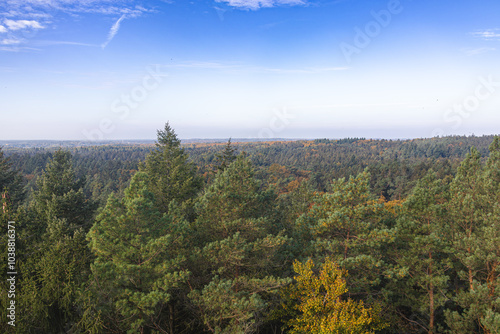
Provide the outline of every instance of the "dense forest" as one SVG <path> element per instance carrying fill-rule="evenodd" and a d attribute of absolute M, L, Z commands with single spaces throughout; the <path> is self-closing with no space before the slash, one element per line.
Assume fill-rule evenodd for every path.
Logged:
<path fill-rule="evenodd" d="M 406 140 L 372 140 L 363 138 L 211 143 L 182 143 L 168 123 L 157 134 L 157 143 L 34 148 L 4 147 L 0 149 L 1 235 L 2 261 L 1 306 L 5 313 L 0 326 L 3 333 L 395 333 L 500 333 L 500 137 L 452 137 Z M 15 280 L 9 273 L 9 252 L 15 252 Z M 15 300 L 15 320 L 6 316 Z M 10 228 L 15 221 L 15 246 Z"/>

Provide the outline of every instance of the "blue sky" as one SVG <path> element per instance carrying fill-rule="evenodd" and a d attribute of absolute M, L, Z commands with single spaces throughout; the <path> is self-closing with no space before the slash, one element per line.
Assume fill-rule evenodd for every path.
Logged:
<path fill-rule="evenodd" d="M 374 138 L 406 138 L 453 134 L 491 134 L 500 132 L 500 4 L 499 0 L 468 1 L 392 0 L 388 1 L 368 0 L 321 1 L 311 0 L 208 0 L 204 1 L 46 0 L 0 0 L 0 140 L 29 139 L 152 139 L 167 120 L 182 138 L 276 138 L 334 138 L 360 136 Z"/>

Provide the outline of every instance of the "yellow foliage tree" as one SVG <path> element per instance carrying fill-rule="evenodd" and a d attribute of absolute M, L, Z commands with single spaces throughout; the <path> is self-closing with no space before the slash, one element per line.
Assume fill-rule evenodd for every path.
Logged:
<path fill-rule="evenodd" d="M 294 278 L 295 282 L 283 290 L 281 294 L 285 301 L 283 305 L 285 313 L 294 317 L 286 323 L 290 328 L 289 333 L 295 334 L 304 333 L 321 334 L 346 333 L 372 333 L 388 326 L 381 321 L 379 316 L 380 310 L 376 308 L 365 307 L 362 301 L 355 301 L 349 298 L 345 299 L 341 297 L 348 291 L 344 277 L 348 273 L 328 258 L 318 273 L 314 272 L 314 261 L 308 260 L 305 264 L 295 260 L 294 269 L 297 274 Z"/>

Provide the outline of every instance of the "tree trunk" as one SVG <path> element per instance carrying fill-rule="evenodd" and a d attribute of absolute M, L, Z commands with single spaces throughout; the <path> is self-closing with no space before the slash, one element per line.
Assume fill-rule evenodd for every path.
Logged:
<path fill-rule="evenodd" d="M 429 310 L 430 314 L 429 329 L 428 333 L 430 334 L 434 334 L 435 318 L 435 308 L 434 291 L 434 287 L 432 282 L 431 280 L 429 291 Z M 431 259 L 431 263 L 429 267 L 429 275 L 432 280 L 432 254 L 433 253 L 429 252 L 429 258 Z"/>
<path fill-rule="evenodd" d="M 172 334 L 174 333 L 174 308 L 172 304 L 170 302 L 169 305 L 169 333 Z"/>
<path fill-rule="evenodd" d="M 429 332 L 427 333 L 431 334 L 434 334 L 435 320 L 435 314 L 434 295 L 433 286 L 431 283 L 431 288 L 429 292 L 430 302 L 430 311 Z"/>

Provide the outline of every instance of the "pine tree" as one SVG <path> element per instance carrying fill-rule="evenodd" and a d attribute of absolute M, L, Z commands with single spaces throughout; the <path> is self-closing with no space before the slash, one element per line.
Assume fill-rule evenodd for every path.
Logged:
<path fill-rule="evenodd" d="M 312 240 L 310 246 L 305 249 L 305 255 L 316 256 L 321 259 L 328 255 L 343 268 L 348 270 L 358 279 L 351 290 L 357 293 L 371 294 L 373 288 L 380 285 L 384 270 L 388 269 L 389 261 L 385 258 L 387 249 L 395 240 L 394 218 L 395 213 L 389 212 L 398 207 L 397 203 L 390 211 L 383 200 L 378 200 L 371 194 L 369 186 L 370 174 L 365 171 L 356 177 L 352 177 L 348 180 L 342 179 L 336 180 L 332 183 L 330 192 L 317 196 L 311 209 L 296 221 L 296 229 L 303 231 L 304 238 Z"/>
<path fill-rule="evenodd" d="M 0 193 L 2 196 L 3 203 L 7 201 L 13 204 L 13 209 L 20 205 L 23 200 L 25 196 L 25 191 L 22 177 L 19 172 L 13 170 L 8 158 L 5 157 L 1 147 L 0 148 Z"/>
<path fill-rule="evenodd" d="M 20 208 L 17 213 L 19 230 L 18 248 L 19 264 L 21 275 L 18 282 L 19 292 L 18 297 L 20 309 L 19 332 L 65 332 L 73 330 L 82 313 L 79 304 L 80 287 L 88 279 L 91 256 L 84 238 L 93 215 L 93 204 L 84 196 L 82 188 L 83 182 L 76 179 L 71 163 L 71 155 L 67 152 L 57 151 L 37 183 L 38 187 L 28 208 Z"/>
<path fill-rule="evenodd" d="M 82 311 L 79 298 L 80 294 L 80 287 L 88 280 L 90 272 L 90 265 L 92 257 L 87 246 L 86 233 L 81 227 L 75 230 L 70 230 L 65 219 L 52 218 L 48 223 L 47 229 L 39 248 L 25 268 L 25 281 L 22 282 L 24 297 L 30 299 L 35 295 L 37 300 L 29 307 L 38 307 L 38 311 L 32 312 L 28 311 L 25 318 L 31 318 L 29 322 L 25 320 L 24 321 L 43 330 L 45 332 L 61 332 L 75 329 L 75 325 L 79 321 Z"/>
<path fill-rule="evenodd" d="M 317 196 L 309 180 L 303 180 L 298 187 L 287 193 L 282 194 L 278 197 L 276 214 L 278 223 L 275 224 L 277 229 L 284 229 L 287 235 L 291 237 L 291 242 L 288 244 L 290 252 L 294 253 L 294 258 L 303 256 L 304 250 L 308 248 L 311 240 L 310 237 L 310 230 L 308 226 L 300 225 L 295 224 L 298 218 L 307 213 L 312 205 L 314 200 Z M 283 265 L 287 265 L 291 268 L 292 262 Z"/>
<path fill-rule="evenodd" d="M 485 189 L 488 193 L 488 199 L 493 200 L 487 204 L 491 208 L 498 203 L 498 199 L 500 199 L 500 137 L 496 136 L 491 144 L 489 148 L 490 151 L 490 155 L 487 161 L 484 172 L 484 179 Z"/>
<path fill-rule="evenodd" d="M 270 212 L 274 195 L 272 191 L 261 191 L 259 182 L 254 178 L 254 171 L 250 161 L 247 157 L 242 154 L 227 169 L 219 173 L 214 181 L 205 191 L 199 199 L 196 205 L 199 217 L 198 221 L 209 227 L 211 231 L 211 236 L 220 237 L 226 237 L 235 232 L 235 228 L 231 230 L 229 225 L 233 222 L 239 219 L 259 218 L 268 215 Z"/>
<path fill-rule="evenodd" d="M 254 333 L 263 319 L 269 301 L 265 299 L 288 281 L 271 275 L 280 265 L 277 255 L 288 239 L 281 234 L 271 234 L 272 227 L 266 216 L 269 211 L 273 193 L 261 191 L 258 182 L 253 176 L 253 169 L 247 157 L 241 155 L 223 171 L 218 173 L 213 183 L 205 191 L 197 203 L 199 216 L 196 222 L 196 238 L 198 245 L 191 258 L 191 266 L 193 273 L 190 285 L 193 289 L 189 295 L 192 303 L 206 329 L 214 333 Z"/>
<path fill-rule="evenodd" d="M 183 245 L 183 232 L 189 224 L 182 220 L 174 220 L 171 216 L 161 213 L 155 206 L 156 201 L 153 193 L 148 190 L 151 181 L 146 173 L 139 172 L 134 175 L 123 199 L 119 200 L 112 194 L 88 235 L 90 246 L 96 258 L 92 266 L 94 290 L 102 306 L 97 305 L 95 313 L 107 315 L 110 320 L 101 324 L 105 328 L 113 328 L 131 333 L 147 333 L 153 330 L 172 333 L 173 326 L 163 310 L 170 303 L 172 290 L 185 281 L 189 273 L 180 267 L 184 260 L 183 255 L 177 255 L 179 247 Z M 101 318 L 97 317 L 93 321 L 87 321 L 85 327 L 97 326 Z"/>
<path fill-rule="evenodd" d="M 459 305 L 459 310 L 447 312 L 448 324 L 452 331 L 458 333 L 474 332 L 497 333 L 500 320 L 500 307 L 497 302 L 500 297 L 499 273 L 500 263 L 500 208 L 496 174 L 499 163 L 499 143 L 497 137 L 491 146 L 490 156 L 485 169 L 481 164 L 479 151 L 472 149 L 460 166 L 450 188 L 451 199 L 449 203 L 450 223 L 449 227 L 452 244 L 451 252 L 456 261 L 457 272 L 463 283 L 458 289 L 455 301 Z"/>
<path fill-rule="evenodd" d="M 232 146 L 231 142 L 231 138 L 229 138 L 229 139 L 225 146 L 224 145 L 224 149 L 221 153 L 217 153 L 216 156 L 217 163 L 216 167 L 217 171 L 223 171 L 236 159 L 236 155 L 235 153 L 236 149 Z"/>
<path fill-rule="evenodd" d="M 309 257 L 320 263 L 328 256 L 343 269 L 349 271 L 350 275 L 348 295 L 358 299 L 362 296 L 367 305 L 383 304 L 388 322 L 398 323 L 395 306 L 391 298 L 391 287 L 395 279 L 405 275 L 404 270 L 394 260 L 397 252 L 396 235 L 396 220 L 401 211 L 401 201 L 386 202 L 383 198 L 378 199 L 370 192 L 370 174 L 366 171 L 355 177 L 351 177 L 347 180 L 343 178 L 333 181 L 329 192 L 316 195 L 308 212 L 298 218 L 294 225 L 294 236 L 298 236 L 301 241 L 303 251 L 298 258 L 305 258 Z"/>
<path fill-rule="evenodd" d="M 485 204 L 484 201 L 484 192 L 480 178 L 482 170 L 480 153 L 473 148 L 459 167 L 456 175 L 450 187 L 450 193 L 451 199 L 449 203 L 449 210 L 451 221 L 452 235 L 454 243 L 454 254 L 457 258 L 462 260 L 466 270 L 465 275 L 470 289 L 473 289 L 473 281 L 478 269 L 478 263 L 470 262 L 464 259 L 470 258 L 474 252 L 474 245 L 477 234 L 483 224 Z"/>
<path fill-rule="evenodd" d="M 152 151 L 146 158 L 146 161 L 140 166 L 140 170 L 147 173 L 151 180 L 149 186 L 149 190 L 154 194 L 157 208 L 163 213 L 168 213 L 169 204 L 174 200 L 179 203 L 187 215 L 189 219 L 193 219 L 192 201 L 201 189 L 202 185 L 201 178 L 197 175 L 195 165 L 188 161 L 188 156 L 181 147 L 181 143 L 175 132 L 167 122 L 164 129 L 157 132 L 157 137 L 156 150 Z"/>
<path fill-rule="evenodd" d="M 405 283 L 398 290 L 400 295 L 405 296 L 401 300 L 401 305 L 420 315 L 413 321 L 430 334 L 438 332 L 438 322 L 436 318 L 437 309 L 443 308 L 450 297 L 448 290 L 448 282 L 450 278 L 451 264 L 446 250 L 451 246 L 447 236 L 446 213 L 445 209 L 448 193 L 447 184 L 441 180 L 437 179 L 437 175 L 431 170 L 425 177 L 418 182 L 412 193 L 404 203 L 405 215 L 398 220 L 397 235 L 400 246 L 396 254 L 398 264 L 407 270 L 408 274 L 400 280 Z"/>
<path fill-rule="evenodd" d="M 85 197 L 83 190 L 84 184 L 84 179 L 77 179 L 76 174 L 71 161 L 71 154 L 66 151 L 59 150 L 54 153 L 54 157 L 50 160 L 41 177 L 37 182 L 37 189 L 34 193 L 34 209 L 38 213 L 39 217 L 47 223 L 53 218 L 64 219 L 68 225 L 69 231 L 75 230 L 81 227 L 87 232 L 91 223 L 96 204 Z"/>

